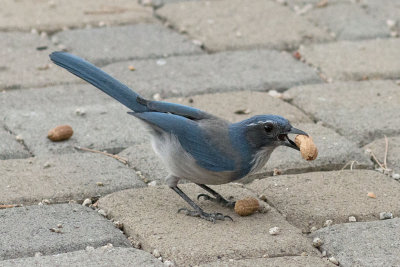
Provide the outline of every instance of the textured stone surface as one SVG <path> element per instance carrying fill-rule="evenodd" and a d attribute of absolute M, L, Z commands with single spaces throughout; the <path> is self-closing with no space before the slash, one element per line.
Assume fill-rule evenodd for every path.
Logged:
<path fill-rule="evenodd" d="M 187 105 L 195 107 L 235 123 L 236 122 L 258 114 L 275 114 L 284 116 L 294 124 L 301 122 L 311 122 L 311 120 L 298 109 L 277 98 L 271 97 L 268 93 L 262 92 L 242 91 L 238 92 L 222 93 L 197 95 L 185 98 L 173 98 L 165 99 L 165 101 Z M 150 142 L 144 142 L 139 144 L 135 144 L 120 153 L 119 155 L 128 159 L 131 165 L 141 171 L 144 176 L 149 180 L 157 180 L 161 183 L 164 183 L 164 179 L 168 174 L 162 163 L 153 151 Z M 237 111 L 244 111 L 247 109 L 251 110 L 249 114 L 236 114 Z M 296 165 L 300 162 L 296 160 Z M 346 145 L 349 145 L 347 141 Z"/>
<path fill-rule="evenodd" d="M 148 253 L 134 248 L 124 248 L 118 247 L 114 248 L 102 247 L 92 250 L 83 250 L 72 252 L 48 256 L 32 257 L 0 261 L 0 265 L 4 267 L 13 267 L 36 266 L 49 267 L 56 266 L 60 267 L 81 266 L 101 267 L 116 266 L 164 266 L 161 262 Z"/>
<path fill-rule="evenodd" d="M 44 255 L 61 253 L 85 249 L 88 246 L 99 247 L 110 243 L 117 247 L 129 247 L 130 243 L 122 233 L 112 223 L 108 221 L 95 211 L 80 205 L 62 204 L 63 205 L 37 206 L 33 206 L 0 210 L 0 217 L 2 222 L 2 226 L 0 232 L 0 260 L 22 257 L 32 257 L 37 251 Z M 59 228 L 62 233 L 58 233 L 50 231 L 51 228 L 57 228 L 57 224 L 61 224 L 63 228 Z"/>
<path fill-rule="evenodd" d="M 288 119 L 292 123 L 308 123 L 313 121 L 297 108 L 277 98 L 271 96 L 265 92 L 243 91 L 238 92 L 220 93 L 197 95 L 184 98 L 169 98 L 164 100 L 164 101 L 176 103 L 198 108 L 212 114 L 225 119 L 231 122 L 237 122 L 259 114 L 273 114 L 283 116 Z M 238 113 L 246 113 L 244 114 L 236 114 Z"/>
<path fill-rule="evenodd" d="M 41 38 L 36 34 L 11 32 L 0 32 L 0 58 L 2 59 L 0 63 L 0 91 L 6 89 L 15 89 L 23 87 L 36 87 L 63 82 L 75 82 L 78 80 L 65 72 L 60 72 L 58 68 L 51 64 L 48 54 L 57 49 L 50 41 L 47 37 Z M 2 8 L 0 14 L 4 9 Z"/>
<path fill-rule="evenodd" d="M 321 249 L 327 251 L 328 255 L 333 255 L 339 262 L 341 266 L 396 266 L 400 261 L 400 219 L 397 218 L 389 220 L 370 222 L 354 223 L 337 225 L 319 230 L 312 234 L 312 236 L 321 238 L 324 242 Z"/>
<path fill-rule="evenodd" d="M 231 210 L 220 206 L 210 201 L 200 201 L 200 205 L 208 212 L 221 212 L 232 217 L 234 221 L 219 221 L 214 224 L 205 220 L 176 213 L 179 208 L 188 206 L 179 196 L 166 186 L 145 188 L 140 190 L 127 190 L 111 194 L 99 200 L 99 206 L 107 211 L 110 216 L 124 223 L 124 230 L 126 234 L 141 243 L 142 248 L 146 251 L 158 250 L 164 259 L 169 259 L 179 265 L 193 265 L 215 261 L 219 259 L 237 259 L 253 257 L 261 257 L 265 254 L 272 256 L 299 255 L 304 251 L 311 255 L 316 255 L 315 250 L 311 247 L 311 243 L 303 237 L 300 231 L 289 224 L 276 211 L 272 210 L 267 213 L 257 213 L 247 217 L 240 217 Z M 213 188 L 226 197 L 232 196 L 236 199 L 244 198 L 253 194 L 240 187 L 233 185 L 213 186 Z M 198 193 L 204 192 L 201 188 L 193 184 L 181 185 L 182 190 L 194 200 Z M 268 233 L 269 229 L 277 225 L 281 230 L 279 235 L 273 236 Z"/>
<path fill-rule="evenodd" d="M 333 128 L 339 133 L 354 142 L 360 145 L 365 145 L 384 135 L 392 136 L 400 134 L 400 105 L 400 87 L 391 81 L 367 81 L 363 82 L 351 82 L 299 87 L 290 89 L 287 93 L 292 96 L 294 105 L 298 107 L 316 119 Z"/>
<path fill-rule="evenodd" d="M 140 24 L 136 25 L 109 27 L 94 29 L 82 29 L 67 31 L 63 31 L 55 35 L 52 39 L 60 43 L 66 47 L 68 51 L 77 55 L 83 57 L 94 64 L 104 65 L 112 62 L 142 58 L 151 58 L 175 55 L 193 54 L 202 52 L 199 46 L 194 45 L 193 43 L 177 33 L 160 25 L 150 24 Z"/>
<path fill-rule="evenodd" d="M 318 157 L 312 161 L 307 161 L 302 158 L 299 151 L 286 147 L 279 147 L 273 152 L 265 167 L 256 174 L 244 179 L 242 182 L 247 182 L 252 180 L 255 178 L 261 178 L 265 177 L 265 174 L 272 175 L 274 170 L 277 169 L 283 174 L 301 173 L 315 171 L 341 170 L 343 168 L 349 169 L 351 165 L 356 169 L 372 168 L 374 164 L 370 161 L 368 156 L 364 154 L 364 151 L 344 137 L 336 133 L 332 130 L 315 124 L 293 124 L 295 127 L 305 131 L 311 136 L 318 149 Z M 293 141 L 294 136 L 290 137 Z"/>
<path fill-rule="evenodd" d="M 74 146 L 88 147 L 100 150 L 106 150 L 112 153 L 117 153 L 123 149 L 132 145 L 147 140 L 144 128 L 139 120 L 127 114 L 128 109 L 92 86 L 84 85 L 71 86 L 55 87 L 19 91 L 17 90 L 0 95 L 0 103 L 5 103 L 0 108 L 2 118 L 6 126 L 16 135 L 20 135 L 31 152 L 35 155 L 46 155 L 50 152 L 55 154 L 60 153 L 75 152 Z M 51 128 L 68 123 L 74 129 L 74 134 L 69 140 L 61 142 L 52 142 L 47 137 L 47 133 Z M 84 112 L 84 115 L 79 115 L 77 111 Z M 28 100 L 26 102 L 20 101 L 24 99 Z"/>
<path fill-rule="evenodd" d="M 253 267 L 274 266 L 280 266 L 295 267 L 302 266 L 309 267 L 320 266 L 333 267 L 334 265 L 328 262 L 327 259 L 322 259 L 318 257 L 310 256 L 296 256 L 290 257 L 284 256 L 286 257 L 266 258 L 257 258 L 238 260 L 220 261 L 204 264 L 198 265 L 201 267 L 209 266 L 210 267 L 228 267 L 232 266 L 236 267 L 255 266 Z"/>
<path fill-rule="evenodd" d="M 391 212 L 397 217 L 400 213 L 399 207 L 400 201 L 397 195 L 400 189 L 400 184 L 394 180 L 386 176 L 375 171 L 361 170 L 353 171 L 316 172 L 294 175 L 286 175 L 269 177 L 252 183 L 247 187 L 253 190 L 258 194 L 264 194 L 267 198 L 268 203 L 278 209 L 280 213 L 285 214 L 288 221 L 304 230 L 309 230 L 313 225 L 318 228 L 322 227 L 325 221 L 329 219 L 335 224 L 348 222 L 348 216 L 355 216 L 358 221 L 369 221 L 379 219 L 379 213 L 385 211 Z M 367 196 L 368 192 L 375 192 L 376 199 Z"/>
<path fill-rule="evenodd" d="M 17 142 L 16 137 L 11 134 L 5 129 L 4 125 L 0 121 L 0 160 L 11 159 L 26 158 L 30 156 L 29 152 L 23 147 L 23 145 Z"/>
<path fill-rule="evenodd" d="M 262 91 L 270 89 L 282 90 L 293 86 L 303 84 L 318 83 L 322 81 L 312 69 L 296 60 L 289 53 L 266 50 L 253 50 L 251 51 L 223 52 L 218 54 L 174 57 L 160 60 L 153 59 L 122 62 L 108 65 L 103 69 L 111 74 L 144 96 L 148 97 L 158 93 L 163 97 L 178 96 L 186 96 L 195 94 L 228 91 L 234 91 L 251 90 Z M 132 72 L 127 68 L 131 64 L 137 69 Z"/>
<path fill-rule="evenodd" d="M 68 154 L 49 157 L 32 158 L 20 160 L 14 160 L 0 161 L 0 184 L 5 185 L 0 188 L 0 203 L 9 204 L 30 204 L 39 202 L 44 199 L 48 199 L 52 202 L 64 202 L 73 199 L 78 201 L 82 201 L 86 198 L 99 196 L 124 189 L 144 186 L 145 184 L 136 176 L 134 171 L 116 160 L 106 156 L 89 152 Z M 101 181 L 102 187 L 96 184 Z"/>
<path fill-rule="evenodd" d="M 202 41 L 207 49 L 214 51 L 219 51 L 229 49 L 253 48 L 258 47 L 280 49 L 292 49 L 303 42 L 325 40 L 329 38 L 325 32 L 315 27 L 305 19 L 294 15 L 289 9 L 271 1 L 255 0 L 249 2 L 245 2 L 238 0 L 224 0 L 222 1 L 192 1 L 168 4 L 157 10 L 157 14 L 164 18 L 176 28 L 187 33 L 193 38 Z"/>
<path fill-rule="evenodd" d="M 74 0 L 66 2 L 62 0 L 56 0 L 50 1 L 44 0 L 40 0 L 33 2 L 29 0 L 16 1 L 10 0 L 4 0 L 2 3 L 2 8 L 0 12 L 0 30 L 23 30 L 28 31 L 33 28 L 46 31 L 54 31 L 62 29 L 66 27 L 82 27 L 88 25 L 100 26 L 153 21 L 152 10 L 139 5 L 136 1 L 124 0 L 118 0 L 111 2 L 104 0 L 90 0 L 83 3 L 79 0 Z"/>
<path fill-rule="evenodd" d="M 400 45 L 400 39 L 379 39 L 375 40 L 370 40 L 353 42 L 347 41 L 341 41 L 333 43 L 323 44 L 316 44 L 300 47 L 300 53 L 307 62 L 319 68 L 329 78 L 336 80 L 351 80 L 374 79 L 395 79 L 399 77 L 400 73 L 400 62 L 392 59 L 400 57 L 400 51 L 398 48 Z"/>
<path fill-rule="evenodd" d="M 400 136 L 396 136 L 392 137 L 389 137 L 388 140 L 387 163 L 387 167 L 393 170 L 395 174 L 396 173 L 400 173 Z M 384 138 L 382 138 L 374 141 L 368 145 L 364 146 L 364 149 L 370 149 L 381 163 L 383 164 L 384 163 L 385 153 L 385 149 L 386 143 Z"/>
<path fill-rule="evenodd" d="M 349 2 L 348 3 L 328 5 L 323 8 L 316 8 L 307 13 L 306 17 L 321 26 L 325 26 L 334 33 L 337 39 L 342 40 L 354 40 L 367 39 L 379 37 L 389 37 L 390 32 L 385 22 L 374 18 L 366 13 L 367 12 L 358 5 Z"/>

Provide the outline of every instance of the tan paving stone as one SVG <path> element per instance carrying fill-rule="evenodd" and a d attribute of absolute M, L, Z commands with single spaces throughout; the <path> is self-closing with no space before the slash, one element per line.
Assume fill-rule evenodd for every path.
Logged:
<path fill-rule="evenodd" d="M 99 200 L 99 207 L 106 210 L 109 216 L 124 223 L 124 232 L 142 245 L 143 250 L 151 252 L 156 248 L 164 259 L 172 260 L 179 265 L 194 265 L 202 263 L 213 262 L 219 259 L 239 259 L 253 257 L 261 257 L 266 254 L 271 256 L 298 255 L 305 251 L 310 255 L 317 255 L 315 249 L 311 247 L 311 242 L 301 235 L 301 231 L 288 223 L 273 209 L 266 213 L 257 213 L 247 217 L 240 217 L 231 210 L 220 206 L 209 201 L 196 201 L 203 207 L 206 212 L 221 212 L 232 217 L 234 221 L 219 221 L 215 224 L 198 218 L 190 217 L 176 212 L 179 208 L 188 206 L 178 195 L 166 186 L 144 188 L 140 190 L 127 190 L 111 194 Z M 226 197 L 232 196 L 236 199 L 244 198 L 253 194 L 237 185 L 214 186 L 212 187 Z M 201 188 L 193 184 L 181 185 L 182 190 L 194 199 L 198 193 L 205 193 Z M 273 236 L 269 234 L 269 229 L 278 226 L 281 230 L 280 234 Z"/>
<path fill-rule="evenodd" d="M 264 47 L 278 49 L 288 49 L 296 47 L 301 43 L 310 40 L 316 41 L 329 39 L 328 34 L 317 28 L 305 19 L 297 16 L 287 8 L 271 1 L 257 0 L 250 1 L 232 0 L 223 0 L 221 1 L 192 1 L 167 4 L 156 11 L 158 15 L 164 18 L 176 28 L 187 33 L 193 38 L 202 41 L 207 49 L 214 51 L 219 51 L 229 49 L 238 49 L 245 48 Z"/>
<path fill-rule="evenodd" d="M 114 159 L 103 155 L 88 152 L 84 153 L 80 153 L 50 156 L 44 157 L 13 160 L 0 160 L 0 204 L 32 204 L 40 202 L 44 199 L 48 199 L 51 203 L 60 202 L 67 202 L 70 200 L 82 201 L 86 198 L 97 197 L 113 192 L 129 188 L 140 187 L 145 185 L 135 174 L 133 170 Z"/>
<path fill-rule="evenodd" d="M 326 220 L 332 220 L 334 224 L 343 223 L 348 222 L 348 216 L 355 216 L 358 221 L 369 221 L 379 219 L 379 212 L 392 212 L 395 216 L 399 216 L 400 212 L 399 208 L 400 202 L 398 195 L 400 188 L 400 184 L 394 180 L 386 176 L 375 171 L 363 170 L 357 170 L 353 171 L 316 172 L 294 175 L 273 176 L 252 183 L 247 187 L 253 190 L 258 194 L 263 194 L 267 197 L 267 201 L 285 215 L 287 220 L 304 231 L 308 231 L 313 226 L 321 228 Z M 376 199 L 367 196 L 368 192 L 375 192 Z"/>
<path fill-rule="evenodd" d="M 400 86 L 392 81 L 366 81 L 362 82 L 341 82 L 329 84 L 323 84 L 316 86 L 311 85 L 293 88 L 286 92 L 293 97 L 292 103 L 301 109 L 316 120 L 334 129 L 340 134 L 361 146 L 369 143 L 378 138 L 382 138 L 383 135 L 394 136 L 400 134 L 400 102 Z"/>
<path fill-rule="evenodd" d="M 58 49 L 47 37 L 43 38 L 36 34 L 13 32 L 0 32 L 0 91 L 6 89 L 16 89 L 25 87 L 36 87 L 65 82 L 77 82 L 78 79 L 67 73 L 59 70 L 55 65 L 51 64 L 48 54 Z M 0 22 L 2 17 L 0 14 Z M 3 7 L 0 12 L 3 11 Z"/>
<path fill-rule="evenodd" d="M 41 0 L 34 1 L 26 0 L 17 1 L 11 0 L 3 0 L 0 12 L 0 30 L 20 30 L 29 31 L 34 28 L 41 31 L 55 31 L 63 29 L 65 27 L 82 27 L 88 25 L 99 26 L 153 21 L 152 10 L 143 6 L 139 5 L 136 1 L 124 0 L 106 1 L 108 0 L 88 0 L 83 2 L 79 0 L 64 1 L 62 0 L 51 0 L 53 1 Z"/>
<path fill-rule="evenodd" d="M 394 173 L 399 174 L 400 172 L 400 136 L 396 136 L 388 138 L 387 165 L 388 168 L 393 170 Z M 386 145 L 385 138 L 384 138 L 373 141 L 372 143 L 371 143 L 363 147 L 365 149 L 370 149 L 381 163 L 384 163 L 385 155 L 385 149 Z"/>
<path fill-rule="evenodd" d="M 205 266 L 214 267 L 243 267 L 250 266 L 254 267 L 275 266 L 298 267 L 298 266 L 309 267 L 322 266 L 331 267 L 335 266 L 326 259 L 327 258 L 323 259 L 319 257 L 309 256 L 298 256 L 290 257 L 284 256 L 286 257 L 266 258 L 254 258 L 252 259 L 238 260 L 220 261 L 204 264 L 199 265 L 199 267 L 207 267 Z"/>
<path fill-rule="evenodd" d="M 400 51 L 398 48 L 400 45 L 400 39 L 375 39 L 377 40 L 353 41 L 341 41 L 333 43 L 315 44 L 303 46 L 299 50 L 301 55 L 307 62 L 318 68 L 326 75 L 328 79 L 337 80 L 353 80 L 376 79 L 395 79 L 399 77 L 400 73 L 400 62 L 392 59 L 400 57 Z"/>
<path fill-rule="evenodd" d="M 273 97 L 265 92 L 243 91 L 237 92 L 197 95 L 185 98 L 169 98 L 164 100 L 164 101 L 182 104 L 198 108 L 212 114 L 233 122 L 237 122 L 248 118 L 255 115 L 264 114 L 273 114 L 283 116 L 293 123 L 306 122 L 313 122 L 301 110 L 279 99 Z M 244 114 L 236 114 L 238 113 L 246 113 Z"/>

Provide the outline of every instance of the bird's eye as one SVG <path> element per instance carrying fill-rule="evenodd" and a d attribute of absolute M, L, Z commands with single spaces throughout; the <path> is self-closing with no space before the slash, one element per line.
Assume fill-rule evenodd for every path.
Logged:
<path fill-rule="evenodd" d="M 273 124 L 271 123 L 266 123 L 264 126 L 264 128 L 267 133 L 271 133 L 273 129 Z"/>

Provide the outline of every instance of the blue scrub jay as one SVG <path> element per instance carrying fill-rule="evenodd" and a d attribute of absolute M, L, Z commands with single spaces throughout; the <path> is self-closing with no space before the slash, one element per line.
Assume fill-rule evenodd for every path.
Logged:
<path fill-rule="evenodd" d="M 274 115 L 258 115 L 240 122 L 232 123 L 195 108 L 182 105 L 145 99 L 129 88 L 90 63 L 74 55 L 64 52 L 54 52 L 49 56 L 53 62 L 86 81 L 90 83 L 132 110 L 128 113 L 141 120 L 151 128 L 152 146 L 165 165 L 169 173 L 166 179 L 167 185 L 183 198 L 193 209 L 182 208 L 177 211 L 184 211 L 187 215 L 199 217 L 210 221 L 223 220 L 231 217 L 218 213 L 206 213 L 177 186 L 179 179 L 184 178 L 195 183 L 215 197 L 204 194 L 197 196 L 232 207 L 235 202 L 228 201 L 215 191 L 206 185 L 215 185 L 228 183 L 237 180 L 257 171 L 265 165 L 274 149 L 279 146 L 286 146 L 299 150 L 293 141 L 288 138 L 288 133 L 308 135 L 306 133 L 291 126 L 288 120 L 280 116 Z"/>

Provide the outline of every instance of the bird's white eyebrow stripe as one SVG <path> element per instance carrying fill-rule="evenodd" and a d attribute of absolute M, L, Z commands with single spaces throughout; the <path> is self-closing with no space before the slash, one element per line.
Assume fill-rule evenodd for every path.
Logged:
<path fill-rule="evenodd" d="M 254 123 L 247 124 L 246 126 L 254 126 L 262 124 L 265 124 L 268 120 L 264 121 L 258 121 Z"/>

